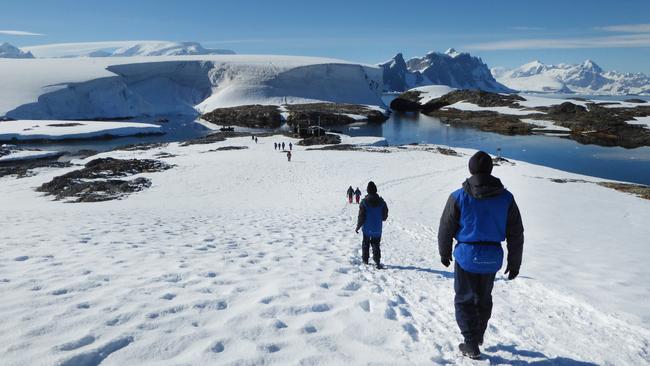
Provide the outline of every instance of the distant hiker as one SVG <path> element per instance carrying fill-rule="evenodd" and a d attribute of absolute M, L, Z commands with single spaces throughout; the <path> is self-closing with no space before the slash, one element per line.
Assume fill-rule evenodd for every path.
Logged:
<path fill-rule="evenodd" d="M 258 143 L 258 139 L 256 136 L 255 139 L 254 138 L 256 145 Z"/>
<path fill-rule="evenodd" d="M 282 150 L 285 150 L 285 144 L 286 143 L 282 142 Z"/>
<path fill-rule="evenodd" d="M 292 150 L 292 146 L 293 146 L 291 142 L 290 141 L 289 146 L 290 152 Z"/>
<path fill-rule="evenodd" d="M 251 135 L 251 139 L 254 140 L 255 140 L 255 136 L 253 135 Z"/>
<path fill-rule="evenodd" d="M 277 150 L 277 143 L 274 143 L 274 150 Z"/>
<path fill-rule="evenodd" d="M 350 186 L 347 191 L 346 193 L 349 203 L 352 204 L 353 200 L 354 191 L 352 187 L 353 186 Z"/>
<path fill-rule="evenodd" d="M 291 157 L 292 157 L 291 151 L 288 151 L 286 155 L 287 155 L 287 158 L 289 162 L 291 161 Z"/>
<path fill-rule="evenodd" d="M 388 213 L 387 203 L 377 194 L 377 188 L 374 182 L 370 181 L 367 186 L 367 196 L 362 200 L 360 204 L 357 224 L 355 232 L 358 233 L 360 228 L 363 227 L 362 256 L 362 260 L 364 264 L 368 264 L 369 256 L 369 247 L 372 246 L 373 258 L 377 269 L 382 269 L 380 245 L 383 221 L 387 221 Z"/>
<path fill-rule="evenodd" d="M 457 190 L 450 195 L 441 217 L 438 232 L 438 247 L 442 264 L 447 268 L 452 260 L 452 243 L 454 237 L 457 242 L 453 250 L 453 256 L 456 260 L 454 279 L 456 320 L 465 341 L 458 346 L 463 355 L 475 359 L 481 358 L 479 346 L 483 344 L 484 336 L 492 310 L 492 291 L 496 273 L 501 268 L 504 254 L 500 243 L 506 239 L 508 251 L 506 273 L 511 281 L 518 275 L 521 263 L 524 239 L 524 230 L 519 210 L 512 194 L 506 190 L 499 179 L 491 175 L 493 165 L 491 157 L 485 152 L 479 151 L 469 159 L 469 170 L 472 176 L 465 181 L 462 188 Z"/>
<path fill-rule="evenodd" d="M 359 188 L 360 187 L 357 187 L 354 193 L 356 202 L 358 205 L 360 202 L 360 198 L 362 193 L 361 192 Z"/>

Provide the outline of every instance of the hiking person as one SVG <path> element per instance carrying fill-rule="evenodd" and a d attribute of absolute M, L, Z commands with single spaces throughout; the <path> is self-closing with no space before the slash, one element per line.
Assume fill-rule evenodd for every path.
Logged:
<path fill-rule="evenodd" d="M 346 193 L 349 203 L 352 204 L 353 200 L 354 191 L 352 187 L 353 186 L 350 186 L 347 191 Z"/>
<path fill-rule="evenodd" d="M 256 145 L 258 143 L 258 139 L 256 136 L 255 139 L 254 138 Z"/>
<path fill-rule="evenodd" d="M 521 265 L 524 239 L 522 221 L 518 207 L 512 194 L 506 190 L 499 179 L 491 175 L 493 166 L 492 158 L 486 153 L 479 151 L 470 158 L 469 163 L 470 178 L 466 179 L 462 187 L 450 195 L 440 219 L 438 234 L 438 247 L 442 264 L 447 268 L 452 260 L 452 243 L 454 237 L 457 242 L 453 250 L 453 257 L 456 261 L 454 270 L 455 308 L 455 317 L 465 342 L 459 344 L 459 351 L 465 356 L 475 359 L 480 358 L 480 350 L 493 306 L 491 293 L 493 288 L 496 273 L 501 268 L 504 255 L 501 242 L 507 239 L 507 266 L 505 271 L 510 281 L 517 277 Z"/>
<path fill-rule="evenodd" d="M 277 143 L 274 142 L 274 150 L 277 150 Z"/>
<path fill-rule="evenodd" d="M 251 139 L 254 140 L 255 140 L 255 136 L 253 135 L 251 135 Z"/>
<path fill-rule="evenodd" d="M 360 202 L 360 198 L 362 193 L 361 192 L 359 188 L 360 187 L 357 187 L 354 193 L 356 202 L 358 205 Z"/>
<path fill-rule="evenodd" d="M 290 163 L 291 160 L 291 155 L 292 157 L 291 151 L 288 151 L 286 155 L 287 155 L 287 158 Z"/>
<path fill-rule="evenodd" d="M 285 144 L 283 141 L 281 145 L 282 145 L 282 149 L 284 152 L 285 148 Z"/>
<path fill-rule="evenodd" d="M 361 202 L 359 206 L 359 211 L 357 224 L 355 232 L 358 233 L 359 229 L 363 227 L 362 254 L 362 260 L 364 264 L 368 264 L 369 258 L 369 252 L 370 246 L 372 246 L 373 260 L 377 269 L 382 269 L 380 245 L 383 222 L 388 218 L 388 208 L 385 202 L 377 193 L 377 188 L 374 182 L 370 181 L 367 186 L 367 195 Z"/>
<path fill-rule="evenodd" d="M 291 142 L 290 141 L 289 146 L 290 152 L 292 150 L 292 146 L 293 146 Z"/>

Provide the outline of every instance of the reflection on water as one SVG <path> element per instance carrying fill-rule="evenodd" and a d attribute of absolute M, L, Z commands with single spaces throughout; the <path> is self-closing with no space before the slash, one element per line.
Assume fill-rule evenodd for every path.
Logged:
<path fill-rule="evenodd" d="M 352 136 L 383 136 L 389 145 L 416 143 L 428 143 L 484 150 L 494 155 L 500 147 L 501 155 L 505 157 L 564 170 L 598 177 L 646 184 L 650 184 L 650 148 L 625 149 L 617 147 L 602 147 L 594 145 L 582 145 L 569 139 L 539 135 L 527 136 L 506 136 L 467 128 L 449 127 L 438 119 L 417 113 L 395 113 L 383 124 L 369 124 L 349 126 L 337 126 L 336 129 Z"/>

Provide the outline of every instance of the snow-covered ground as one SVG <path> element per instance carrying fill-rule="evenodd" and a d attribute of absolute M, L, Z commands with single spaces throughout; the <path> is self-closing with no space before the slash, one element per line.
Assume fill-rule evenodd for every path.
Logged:
<path fill-rule="evenodd" d="M 569 132 L 572 130 L 571 129 L 561 126 L 557 125 L 551 121 L 544 120 L 528 119 L 522 119 L 521 121 L 525 123 L 531 124 L 537 126 L 536 130 L 541 131 L 547 130 L 552 131 L 564 131 Z"/>
<path fill-rule="evenodd" d="M 640 125 L 644 126 L 649 129 L 650 129 L 650 116 L 645 116 L 647 117 L 635 117 L 634 120 L 628 121 L 625 123 L 631 124 Z"/>
<path fill-rule="evenodd" d="M 87 121 L 68 121 L 46 120 L 16 120 L 14 121 L 0 121 L 0 141 L 25 140 L 52 140 L 75 139 L 89 139 L 108 136 L 113 137 L 118 137 L 149 134 L 157 134 L 162 133 L 161 126 L 152 124 L 129 122 Z"/>
<path fill-rule="evenodd" d="M 22 160 L 30 160 L 48 158 L 58 156 L 62 154 L 61 152 L 55 151 L 40 150 L 26 149 L 20 149 L 18 150 L 11 150 L 5 155 L 0 154 L 0 163 L 11 162 Z"/>
<path fill-rule="evenodd" d="M 535 111 L 533 110 L 512 108 L 512 107 L 499 106 L 491 107 L 482 107 L 472 103 L 461 101 L 442 108 L 443 110 L 446 109 L 453 108 L 464 111 L 491 111 L 496 112 L 501 114 L 520 115 L 527 115 L 532 113 L 536 113 L 545 114 L 544 112 Z"/>
<path fill-rule="evenodd" d="M 248 104 L 271 104 L 300 103 L 322 101 L 377 105 L 383 106 L 380 96 L 382 81 L 381 71 L 378 67 L 356 64 L 340 60 L 313 57 L 250 55 L 196 55 L 192 56 L 152 56 L 15 60 L 0 58 L 0 115 L 16 119 L 82 119 L 171 114 L 194 114 L 224 107 Z"/>
<path fill-rule="evenodd" d="M 416 91 L 420 92 L 420 96 L 421 98 L 419 102 L 420 104 L 424 104 L 428 102 L 433 99 L 439 98 L 457 89 L 444 85 L 431 85 L 427 86 L 418 87 L 408 90 L 411 91 Z"/>
<path fill-rule="evenodd" d="M 554 183 L 545 178 L 589 178 L 520 162 L 495 168 L 495 173 L 516 196 L 527 233 L 521 276 L 512 282 L 498 274 L 494 292 L 495 309 L 483 349 L 485 361 L 477 362 L 461 358 L 455 348 L 460 339 L 453 312 L 453 273 L 439 263 L 436 245 L 438 219 L 449 193 L 458 188 L 467 174 L 468 149 L 461 158 L 424 151 L 425 147 L 389 148 L 394 152 L 308 151 L 284 136 L 261 137 L 257 145 L 247 136 L 213 144 L 105 153 L 101 155 L 126 158 L 153 158 L 163 150 L 177 156 L 164 159 L 176 167 L 161 173 L 142 174 L 152 180 L 153 187 L 119 201 L 85 204 L 59 203 L 34 191 L 38 185 L 75 168 L 41 169 L 38 175 L 20 179 L 0 177 L 0 214 L 4 218 L 0 239 L 0 357 L 3 365 L 238 365 L 358 365 L 483 364 L 640 365 L 649 363 L 650 319 L 647 239 L 650 235 L 648 201 L 589 183 Z M 358 206 L 346 204 L 344 195 L 348 185 L 364 187 L 372 178 L 391 209 L 382 242 L 383 260 L 388 269 L 378 271 L 360 264 L 360 236 L 353 233 Z M 295 143 L 292 162 L 271 146 L 278 141 Z M 208 152 L 220 146 L 249 146 L 246 150 Z"/>

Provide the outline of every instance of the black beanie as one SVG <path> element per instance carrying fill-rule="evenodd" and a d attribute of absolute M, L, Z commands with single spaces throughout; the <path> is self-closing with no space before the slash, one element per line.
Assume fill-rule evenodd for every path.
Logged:
<path fill-rule="evenodd" d="M 479 174 L 491 174 L 493 168 L 493 164 L 492 159 L 488 154 L 482 151 L 479 151 L 470 158 L 469 163 L 469 170 L 472 175 Z"/>
<path fill-rule="evenodd" d="M 374 182 L 370 181 L 367 186 L 367 192 L 370 194 L 376 194 L 377 192 L 377 188 Z"/>

